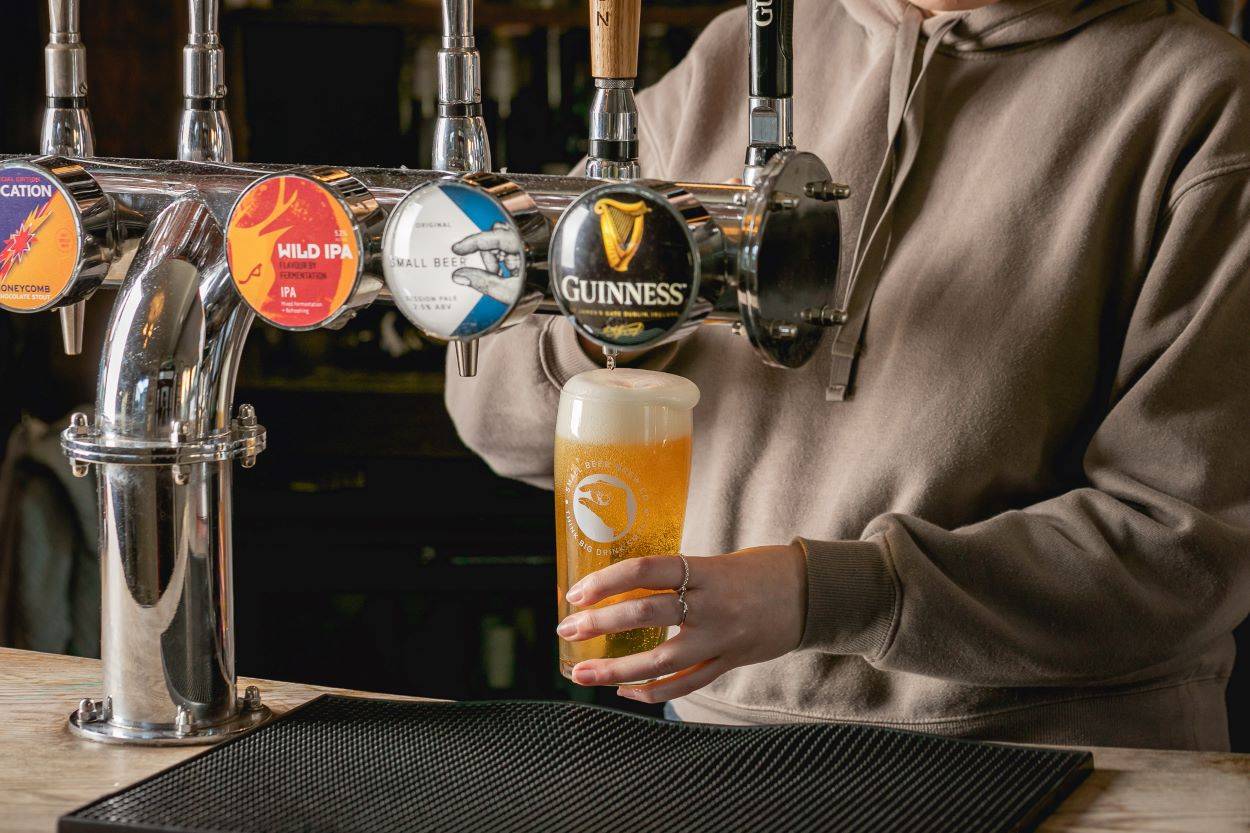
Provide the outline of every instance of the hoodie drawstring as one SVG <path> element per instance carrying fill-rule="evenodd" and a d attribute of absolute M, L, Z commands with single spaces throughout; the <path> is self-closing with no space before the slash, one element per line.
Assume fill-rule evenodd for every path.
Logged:
<path fill-rule="evenodd" d="M 917 7 L 908 4 L 897 32 L 890 83 L 887 125 L 887 151 L 870 192 L 853 258 L 843 305 L 849 317 L 835 332 L 831 375 L 825 398 L 829 401 L 842 401 L 847 397 L 853 368 L 869 310 L 884 263 L 889 242 L 889 225 L 896 199 L 917 157 L 924 116 L 924 83 L 927 70 L 944 36 L 962 19 L 962 15 L 953 15 L 939 26 L 928 40 L 913 81 L 913 69 L 924 17 Z"/>

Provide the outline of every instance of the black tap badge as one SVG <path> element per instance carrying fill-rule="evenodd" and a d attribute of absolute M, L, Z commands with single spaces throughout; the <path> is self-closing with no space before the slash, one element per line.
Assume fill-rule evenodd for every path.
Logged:
<path fill-rule="evenodd" d="M 499 327 L 521 297 L 524 286 L 525 255 L 522 238 L 510 216 L 498 201 L 477 187 L 456 181 L 430 182 L 409 193 L 393 211 L 383 237 L 383 272 L 395 302 L 407 318 L 429 335 L 446 340 L 477 337 Z"/>
<path fill-rule="evenodd" d="M 603 344 L 620 347 L 643 346 L 657 341 L 682 324 L 697 290 L 697 259 L 693 241 L 684 220 L 661 194 L 638 185 L 609 184 L 590 190 L 569 207 L 557 226 L 552 239 L 551 277 L 553 293 L 561 309 L 585 335 Z"/>

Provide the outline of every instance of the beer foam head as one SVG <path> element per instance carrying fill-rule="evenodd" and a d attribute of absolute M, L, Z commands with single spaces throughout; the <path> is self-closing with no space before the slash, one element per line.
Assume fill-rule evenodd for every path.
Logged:
<path fill-rule="evenodd" d="M 691 411 L 699 400 L 700 390 L 691 380 L 671 374 L 632 368 L 619 368 L 614 370 L 602 369 L 585 372 L 571 378 L 563 387 L 556 433 L 566 438 L 588 443 L 634 443 L 654 442 L 691 433 Z"/>

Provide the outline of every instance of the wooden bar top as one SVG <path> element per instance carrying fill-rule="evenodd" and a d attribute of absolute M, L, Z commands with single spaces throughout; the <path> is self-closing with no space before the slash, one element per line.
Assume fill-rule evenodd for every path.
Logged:
<path fill-rule="evenodd" d="M 66 718 L 82 697 L 100 697 L 99 661 L 0 648 L 0 831 L 54 832 L 58 816 L 197 753 L 204 748 L 146 748 L 113 746 L 77 739 L 66 728 Z M 1111 831 L 1164 831 L 1171 833 L 1219 833 L 1250 830 L 1250 755 L 1094 748 L 1095 771 L 1039 829 L 1045 833 Z M 260 686 L 266 703 L 276 711 L 284 711 L 325 692 L 371 695 L 316 686 L 240 679 Z"/>

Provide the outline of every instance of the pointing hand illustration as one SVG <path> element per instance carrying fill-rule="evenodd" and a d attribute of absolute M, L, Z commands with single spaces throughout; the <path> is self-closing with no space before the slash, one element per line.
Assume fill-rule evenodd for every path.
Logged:
<path fill-rule="evenodd" d="M 516 276 L 520 269 L 522 253 L 521 242 L 515 232 L 504 223 L 496 223 L 491 230 L 475 233 L 454 244 L 451 250 L 458 255 L 481 254 L 485 268 L 467 267 L 458 268 L 452 275 L 452 279 L 456 284 L 468 286 L 505 304 L 510 304 L 516 297 Z M 505 266 L 509 276 L 503 274 Z"/>

